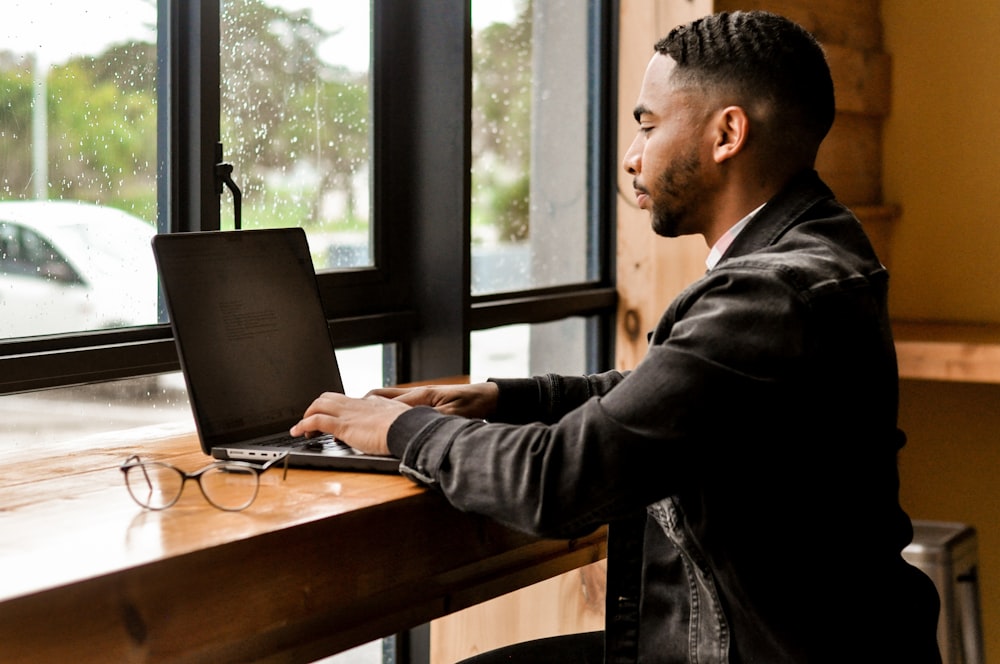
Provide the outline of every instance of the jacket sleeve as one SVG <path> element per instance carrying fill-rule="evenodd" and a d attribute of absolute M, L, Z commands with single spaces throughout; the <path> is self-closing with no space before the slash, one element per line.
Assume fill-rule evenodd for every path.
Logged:
<path fill-rule="evenodd" d="M 590 383 L 580 378 L 561 383 L 551 376 L 512 386 L 525 391 L 521 398 L 501 404 L 502 416 L 525 424 L 474 421 L 442 415 L 429 408 L 416 408 L 399 417 L 389 431 L 389 447 L 400 459 L 403 474 L 440 490 L 459 509 L 484 514 L 518 529 L 543 536 L 572 537 L 629 514 L 678 490 L 712 452 L 706 442 L 725 439 L 719 431 L 732 421 L 719 413 L 720 406 L 730 408 L 734 398 L 751 394 L 762 395 L 796 350 L 797 303 L 786 287 L 772 279 L 748 279 L 738 289 L 726 284 L 690 295 L 671 330 L 653 343 L 641 364 L 626 377 L 610 377 Z M 536 411 L 519 419 L 509 412 L 521 401 L 535 404 Z"/>
<path fill-rule="evenodd" d="M 499 387 L 499 403 L 491 421 L 518 424 L 536 422 L 553 423 L 594 396 L 603 396 L 623 380 L 627 373 L 611 371 L 603 373 L 586 376 L 563 376 L 552 374 L 523 379 L 489 379 Z"/>

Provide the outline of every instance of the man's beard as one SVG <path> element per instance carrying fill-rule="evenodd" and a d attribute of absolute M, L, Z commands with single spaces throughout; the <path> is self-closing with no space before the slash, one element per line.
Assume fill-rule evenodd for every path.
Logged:
<path fill-rule="evenodd" d="M 697 146 L 693 146 L 686 154 L 673 161 L 660 177 L 657 184 L 655 197 L 650 191 L 651 205 L 651 224 L 654 232 L 663 237 L 676 237 L 700 231 L 690 227 L 691 204 L 704 194 L 704 187 L 697 176 L 701 165 Z"/>

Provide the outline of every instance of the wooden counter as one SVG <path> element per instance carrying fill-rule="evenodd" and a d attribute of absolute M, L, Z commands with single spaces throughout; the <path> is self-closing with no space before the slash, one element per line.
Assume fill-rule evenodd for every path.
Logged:
<path fill-rule="evenodd" d="M 982 383 L 1000 383 L 1000 325 L 993 324 L 893 321 L 893 328 L 901 378 L 908 379 L 935 380 Z"/>
<path fill-rule="evenodd" d="M 118 466 L 133 452 L 192 471 L 208 462 L 193 436 L 163 434 L 144 440 L 109 440 L 82 451 L 56 451 L 44 459 L 26 448 L 3 453 L 0 468 L 0 661 L 205 661 L 309 661 L 391 634 L 603 558 L 605 554 L 605 531 L 574 541 L 539 540 L 508 530 L 486 519 L 457 512 L 439 496 L 399 476 L 291 469 L 283 482 L 280 467 L 263 473 L 257 501 L 244 512 L 228 513 L 212 508 L 189 482 L 178 505 L 161 512 L 144 511 L 130 499 Z"/>

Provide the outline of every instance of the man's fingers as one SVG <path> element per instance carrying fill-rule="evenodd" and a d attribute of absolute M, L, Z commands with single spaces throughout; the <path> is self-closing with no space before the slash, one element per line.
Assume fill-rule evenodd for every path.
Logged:
<path fill-rule="evenodd" d="M 339 408 L 342 399 L 348 398 L 338 393 L 328 392 L 322 394 L 312 402 L 305 412 L 304 418 L 311 415 L 324 413 L 335 414 Z"/>
<path fill-rule="evenodd" d="M 379 396 L 392 399 L 411 391 L 409 388 L 402 388 L 386 387 L 384 388 L 379 388 L 369 391 L 365 396 Z"/>
<path fill-rule="evenodd" d="M 327 423 L 328 426 L 333 424 L 333 419 L 319 414 L 307 415 L 290 429 L 291 436 L 307 436 L 322 432 L 329 432 L 324 426 L 324 420 L 329 420 Z"/>

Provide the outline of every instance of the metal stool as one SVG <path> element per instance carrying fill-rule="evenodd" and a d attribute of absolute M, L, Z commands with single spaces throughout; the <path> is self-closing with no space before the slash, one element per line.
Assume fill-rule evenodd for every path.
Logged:
<path fill-rule="evenodd" d="M 941 610 L 938 626 L 938 640 L 944 664 L 985 664 L 979 600 L 977 542 L 975 529 L 967 524 L 913 520 L 914 539 L 902 552 L 904 559 L 927 574 L 936 586 L 941 600 Z"/>

